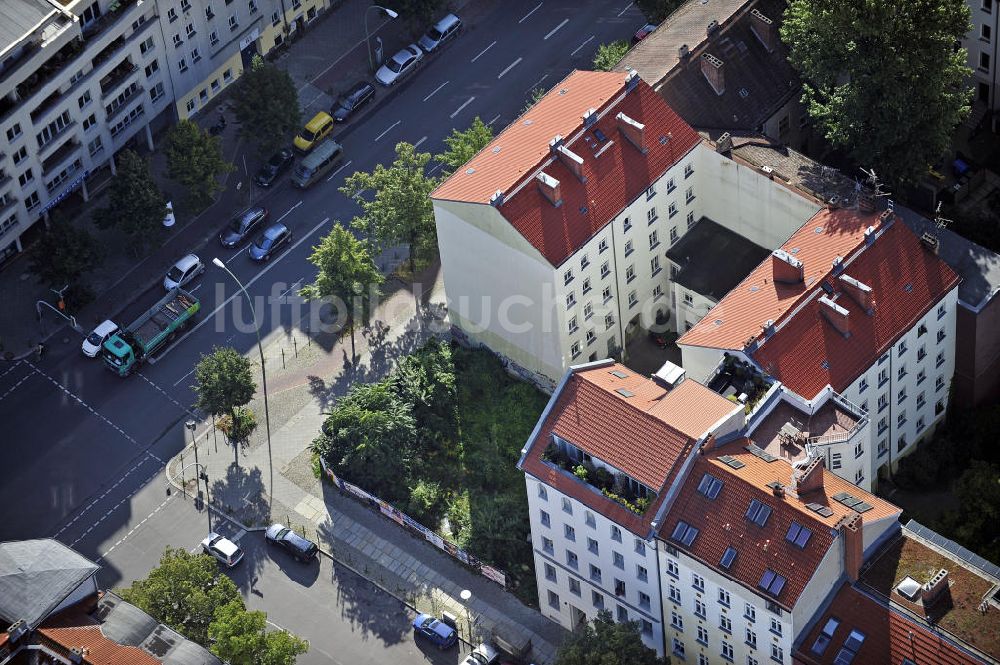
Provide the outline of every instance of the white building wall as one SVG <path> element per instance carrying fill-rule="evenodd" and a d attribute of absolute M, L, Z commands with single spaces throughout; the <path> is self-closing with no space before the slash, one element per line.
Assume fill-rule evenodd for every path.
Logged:
<path fill-rule="evenodd" d="M 526 474 L 526 483 L 539 605 L 544 615 L 569 629 L 582 619 L 592 620 L 601 609 L 608 610 L 615 619 L 639 622 L 644 644 L 663 654 L 657 542 L 640 539 L 604 516 Z M 616 594 L 616 580 L 624 581 L 625 593 L 620 596 Z M 543 524 L 543 512 L 548 515 L 548 525 Z M 592 572 L 591 565 L 601 572 L 599 577 Z M 572 528 L 572 538 L 567 536 L 567 527 Z M 640 578 L 645 568 L 645 580 Z M 617 537 L 612 528 L 618 528 Z"/>
<path fill-rule="evenodd" d="M 969 8 L 972 28 L 962 41 L 962 45 L 967 51 L 967 65 L 972 71 L 970 83 L 973 88 L 973 99 L 977 102 L 984 104 L 990 109 L 996 109 L 1000 103 L 996 88 L 998 80 L 996 73 L 998 50 L 998 29 L 1000 29 L 1000 9 L 995 0 L 967 0 Z"/>
<path fill-rule="evenodd" d="M 671 318 L 675 322 L 677 334 L 681 335 L 698 323 L 718 302 L 687 288 L 675 283 L 673 287 L 672 301 L 675 305 L 675 315 Z"/>

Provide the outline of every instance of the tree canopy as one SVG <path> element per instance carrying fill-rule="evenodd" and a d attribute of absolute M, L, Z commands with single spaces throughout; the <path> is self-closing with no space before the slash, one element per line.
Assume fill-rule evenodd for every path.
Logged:
<path fill-rule="evenodd" d="M 196 406 L 213 415 L 223 417 L 217 425 L 232 443 L 243 442 L 247 440 L 256 427 L 256 419 L 252 411 L 244 407 L 253 399 L 256 389 L 251 363 L 247 358 L 231 347 L 214 347 L 212 353 L 201 357 L 195 369 Z"/>
<path fill-rule="evenodd" d="M 297 661 L 297 656 L 308 651 L 308 642 L 290 633 L 280 630 L 267 632 L 267 614 L 260 611 L 249 611 L 244 608 L 242 601 L 234 601 L 216 609 L 214 620 L 209 628 L 209 635 L 213 642 L 211 650 L 227 663 L 253 665 L 292 665 Z"/>
<path fill-rule="evenodd" d="M 184 119 L 174 126 L 167 135 L 166 144 L 167 175 L 179 184 L 184 187 L 186 200 L 196 209 L 204 208 L 211 202 L 212 198 L 221 188 L 219 177 L 233 170 L 233 165 L 225 160 L 222 150 L 221 139 L 200 128 L 194 121 Z"/>
<path fill-rule="evenodd" d="M 150 172 L 148 161 L 133 151 L 125 149 L 116 156 L 117 174 L 110 183 L 107 206 L 94 211 L 93 218 L 98 227 L 118 230 L 127 236 L 129 246 L 136 255 L 155 243 L 166 213 L 166 200 L 154 181 Z"/>
<path fill-rule="evenodd" d="M 803 78 L 803 102 L 817 127 L 833 146 L 844 149 L 860 167 L 874 168 L 880 178 L 894 186 L 915 181 L 942 157 L 950 142 L 953 130 L 969 114 L 971 98 L 965 50 L 954 48 L 970 29 L 970 12 L 965 0 L 916 0 L 910 3 L 893 0 L 790 0 L 780 34 L 790 49 L 789 60 Z"/>
<path fill-rule="evenodd" d="M 477 115 L 467 130 L 461 131 L 453 128 L 452 134 L 444 139 L 447 148 L 445 152 L 436 156 L 437 160 L 445 164 L 443 171 L 444 175 L 449 175 L 465 164 L 477 153 L 489 144 L 493 137 L 492 128 L 484 123 Z"/>
<path fill-rule="evenodd" d="M 683 0 L 636 0 L 636 4 L 650 22 L 658 24 L 664 20 L 683 3 Z"/>
<path fill-rule="evenodd" d="M 665 665 L 666 660 L 657 657 L 655 651 L 642 644 L 638 624 L 634 622 L 616 623 L 608 611 L 603 609 L 591 623 L 586 624 L 569 635 L 557 652 L 555 665 Z"/>
<path fill-rule="evenodd" d="M 48 228 L 30 251 L 29 270 L 37 276 L 41 284 L 57 288 L 61 288 L 77 281 L 87 272 L 98 266 L 104 255 L 103 248 L 88 230 L 78 227 L 61 217 L 53 215 Z"/>
<path fill-rule="evenodd" d="M 439 182 L 426 174 L 426 167 L 431 158 L 430 153 L 418 153 L 413 145 L 401 141 L 396 147 L 396 159 L 389 167 L 378 163 L 372 172 L 356 172 L 347 178 L 340 190 L 344 195 L 358 200 L 363 213 L 351 221 L 352 226 L 365 233 L 381 244 L 405 243 L 409 245 L 411 270 L 415 269 L 417 258 L 428 258 L 436 250 L 436 228 L 430 194 Z M 373 191 L 371 198 L 359 196 L 360 192 Z"/>
<path fill-rule="evenodd" d="M 606 71 L 610 72 L 621 60 L 628 52 L 630 47 L 628 41 L 621 40 L 599 45 L 593 61 L 595 71 Z"/>
<path fill-rule="evenodd" d="M 241 135 L 256 145 L 259 156 L 266 157 L 284 146 L 290 134 L 299 128 L 301 115 L 298 94 L 293 81 L 286 71 L 266 62 L 259 56 L 255 56 L 249 69 L 244 71 L 234 92 L 235 112 L 241 123 Z"/>

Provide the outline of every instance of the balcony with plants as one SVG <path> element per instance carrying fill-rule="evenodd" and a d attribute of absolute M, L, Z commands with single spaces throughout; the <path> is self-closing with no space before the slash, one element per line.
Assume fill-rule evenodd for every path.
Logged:
<path fill-rule="evenodd" d="M 731 354 L 725 353 L 713 376 L 708 380 L 707 387 L 735 404 L 743 404 L 746 415 L 750 415 L 761 400 L 769 393 L 776 382 L 769 376 L 760 371 L 754 364 Z"/>
<path fill-rule="evenodd" d="M 588 486 L 594 491 L 617 503 L 626 509 L 638 515 L 643 515 L 656 498 L 656 494 L 653 490 L 620 471 L 586 453 L 567 441 L 553 435 L 553 439 L 542 453 L 542 460 L 552 466 L 564 472 L 571 478 Z"/>

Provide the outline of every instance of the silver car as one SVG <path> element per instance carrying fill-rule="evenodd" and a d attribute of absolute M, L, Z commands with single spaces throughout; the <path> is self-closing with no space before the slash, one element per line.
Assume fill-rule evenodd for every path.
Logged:
<path fill-rule="evenodd" d="M 176 288 L 182 287 L 204 272 L 206 268 L 197 255 L 193 254 L 188 254 L 177 261 L 169 270 L 164 278 L 163 283 L 164 288 L 169 291 Z"/>
<path fill-rule="evenodd" d="M 419 45 L 425 52 L 429 54 L 457 35 L 461 29 L 462 23 L 460 19 L 454 14 L 448 14 L 434 25 L 418 42 Z"/>
<path fill-rule="evenodd" d="M 212 532 L 202 541 L 201 546 L 204 553 L 208 554 L 214 558 L 220 563 L 229 568 L 236 566 L 243 559 L 244 553 L 236 544 L 224 537 L 216 533 Z"/>
<path fill-rule="evenodd" d="M 416 44 L 412 44 L 397 52 L 376 72 L 375 77 L 378 82 L 385 86 L 391 86 L 397 83 L 414 70 L 419 62 L 423 59 L 424 53 Z"/>

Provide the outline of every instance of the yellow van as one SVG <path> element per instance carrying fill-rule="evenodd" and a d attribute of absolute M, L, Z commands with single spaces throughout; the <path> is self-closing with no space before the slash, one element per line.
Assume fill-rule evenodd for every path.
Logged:
<path fill-rule="evenodd" d="M 331 132 L 334 127 L 335 123 L 334 119 L 328 114 L 324 112 L 319 112 L 306 124 L 304 128 L 295 138 L 293 143 L 295 148 L 302 153 L 307 153 Z"/>
<path fill-rule="evenodd" d="M 292 184 L 299 188 L 305 189 L 313 184 L 330 171 L 331 168 L 342 161 L 343 155 L 343 147 L 331 138 L 319 144 L 312 153 L 303 158 L 295 168 L 292 177 Z"/>

